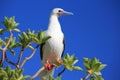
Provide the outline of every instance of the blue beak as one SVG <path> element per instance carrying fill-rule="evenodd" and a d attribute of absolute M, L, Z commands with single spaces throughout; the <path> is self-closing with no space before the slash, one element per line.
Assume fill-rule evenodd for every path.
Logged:
<path fill-rule="evenodd" d="M 73 13 L 71 12 L 63 11 L 63 13 L 61 14 L 66 15 L 73 15 Z"/>

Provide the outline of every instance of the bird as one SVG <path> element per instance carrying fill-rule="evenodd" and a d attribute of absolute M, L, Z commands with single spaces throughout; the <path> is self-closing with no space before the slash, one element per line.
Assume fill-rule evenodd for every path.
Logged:
<path fill-rule="evenodd" d="M 50 16 L 48 27 L 49 28 L 45 31 L 44 32 L 46 36 L 50 36 L 51 38 L 46 41 L 45 43 L 41 44 L 40 49 L 40 55 L 43 67 L 44 66 L 45 66 L 45 70 L 43 70 L 40 74 L 40 80 L 49 80 L 49 76 L 53 76 L 54 72 L 53 65 L 53 63 L 57 61 L 57 62 L 61 63 L 61 57 L 63 56 L 65 45 L 64 35 L 62 31 L 60 23 L 58 19 L 59 17 L 67 15 L 73 15 L 73 13 L 71 12 L 66 11 L 61 8 L 54 8 L 51 13 Z"/>

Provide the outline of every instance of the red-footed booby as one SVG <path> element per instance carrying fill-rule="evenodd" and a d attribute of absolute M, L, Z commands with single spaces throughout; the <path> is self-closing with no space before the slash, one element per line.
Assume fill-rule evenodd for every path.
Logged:
<path fill-rule="evenodd" d="M 50 17 L 48 28 L 45 32 L 46 35 L 51 36 L 51 38 L 41 45 L 40 50 L 40 54 L 41 52 L 40 56 L 42 61 L 42 63 L 45 67 L 45 69 L 40 75 L 40 80 L 46 79 L 44 80 L 49 80 L 49 76 L 52 76 L 54 72 L 54 69 L 52 67 L 54 62 L 59 61 L 57 62 L 61 62 L 60 60 L 62 55 L 63 55 L 65 45 L 64 40 L 64 35 L 61 29 L 61 26 L 58 20 L 58 17 L 66 15 L 73 15 L 73 13 L 62 10 L 64 9 L 58 8 L 54 8 L 56 9 L 53 9 L 51 14 Z"/>

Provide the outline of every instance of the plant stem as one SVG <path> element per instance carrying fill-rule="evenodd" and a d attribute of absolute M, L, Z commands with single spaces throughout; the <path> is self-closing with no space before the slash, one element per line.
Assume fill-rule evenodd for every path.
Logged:
<path fill-rule="evenodd" d="M 39 46 L 38 44 L 33 50 L 33 51 L 30 56 L 26 57 L 23 61 L 20 66 L 20 70 L 24 65 L 25 63 L 33 57 L 36 51 Z"/>
<path fill-rule="evenodd" d="M 5 53 L 8 48 L 9 45 L 12 39 L 13 33 L 12 35 L 12 31 L 10 31 L 10 37 L 7 43 L 3 49 L 2 50 L 2 58 L 0 62 L 0 66 L 2 66 L 5 58 Z"/>
<path fill-rule="evenodd" d="M 82 80 L 86 80 L 92 75 L 90 74 L 89 73 L 86 77 L 79 79 Z"/>
<path fill-rule="evenodd" d="M 15 63 L 9 60 L 6 54 L 5 55 L 6 62 L 10 63 L 11 64 L 17 68 L 19 71 L 19 66 Z"/>
<path fill-rule="evenodd" d="M 64 66 L 64 69 L 60 72 L 58 74 L 58 78 L 61 74 L 62 76 L 62 73 L 64 73 L 66 69 Z"/>
<path fill-rule="evenodd" d="M 25 48 L 22 48 L 19 55 L 18 59 L 16 64 L 19 65 L 20 62 L 22 57 L 23 52 Z"/>
<path fill-rule="evenodd" d="M 39 69 L 30 79 L 31 80 L 35 79 L 44 69 L 45 71 L 45 67 L 43 67 Z"/>

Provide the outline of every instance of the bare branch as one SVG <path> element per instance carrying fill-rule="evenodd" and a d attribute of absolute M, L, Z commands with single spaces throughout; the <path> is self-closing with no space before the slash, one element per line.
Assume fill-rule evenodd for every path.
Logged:
<path fill-rule="evenodd" d="M 22 48 L 19 55 L 18 59 L 16 64 L 19 65 L 20 62 L 23 54 L 23 52 L 25 48 Z"/>
<path fill-rule="evenodd" d="M 7 43 L 3 49 L 2 52 L 2 57 L 0 62 L 0 66 L 2 66 L 5 58 L 5 53 L 8 48 L 9 45 L 12 39 L 13 34 L 12 33 L 10 30 L 10 37 Z"/>
<path fill-rule="evenodd" d="M 26 57 L 23 61 L 20 66 L 20 70 L 24 65 L 25 63 L 33 57 L 36 51 L 39 46 L 38 44 L 33 50 L 33 51 L 30 56 Z"/>
<path fill-rule="evenodd" d="M 19 68 L 19 66 L 15 63 L 9 60 L 6 54 L 5 55 L 6 62 L 10 63 L 11 64 L 17 68 L 18 70 Z"/>
<path fill-rule="evenodd" d="M 2 66 L 4 61 L 5 55 L 5 51 L 3 49 L 2 53 L 2 57 L 0 61 L 0 66 Z"/>
<path fill-rule="evenodd" d="M 44 69 L 45 71 L 45 67 L 44 66 L 38 70 L 39 71 L 35 73 L 30 79 L 31 80 L 35 79 Z"/>
<path fill-rule="evenodd" d="M 60 72 L 58 74 L 58 78 L 61 74 L 62 76 L 62 73 L 64 73 L 66 69 L 64 66 L 64 69 Z"/>
<path fill-rule="evenodd" d="M 3 49 L 5 51 L 6 51 L 12 39 L 13 33 L 12 35 L 12 31 L 10 31 L 10 37 L 6 45 Z"/>
<path fill-rule="evenodd" d="M 79 79 L 82 80 L 87 80 L 90 76 L 92 74 L 88 74 L 86 77 Z"/>

